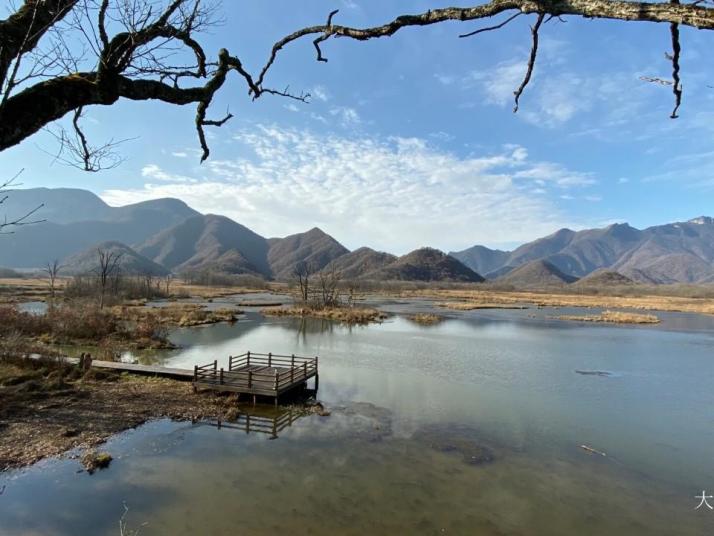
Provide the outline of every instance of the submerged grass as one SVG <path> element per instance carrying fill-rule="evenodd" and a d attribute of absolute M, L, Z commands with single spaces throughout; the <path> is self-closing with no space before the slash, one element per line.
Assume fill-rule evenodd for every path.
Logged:
<path fill-rule="evenodd" d="M 562 315 L 557 317 L 558 319 L 565 320 L 588 322 L 619 323 L 642 324 L 655 324 L 661 321 L 656 315 L 606 310 L 599 314 L 595 315 Z"/>
<path fill-rule="evenodd" d="M 419 313 L 412 315 L 408 316 L 407 319 L 415 323 L 422 325 L 435 325 L 441 323 L 444 319 L 443 317 L 435 314 L 425 313 Z"/>

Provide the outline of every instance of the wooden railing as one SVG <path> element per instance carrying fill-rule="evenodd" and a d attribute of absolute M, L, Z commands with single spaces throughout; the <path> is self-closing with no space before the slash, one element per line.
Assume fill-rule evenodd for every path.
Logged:
<path fill-rule="evenodd" d="M 265 391 L 278 392 L 294 384 L 305 381 L 317 373 L 318 363 L 318 357 L 304 357 L 292 355 L 266 354 L 248 352 L 237 356 L 230 356 L 227 370 L 217 368 L 217 361 L 203 366 L 194 366 L 194 382 L 211 383 L 248 391 Z"/>

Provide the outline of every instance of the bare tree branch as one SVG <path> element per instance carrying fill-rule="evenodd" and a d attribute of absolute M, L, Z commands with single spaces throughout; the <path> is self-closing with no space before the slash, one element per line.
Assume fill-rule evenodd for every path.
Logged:
<path fill-rule="evenodd" d="M 673 51 L 671 55 L 675 104 L 671 117 L 677 117 L 682 101 L 682 86 L 680 76 L 680 26 L 714 30 L 714 8 L 710 2 L 681 3 L 677 0 L 634 1 L 624 0 L 492 0 L 475 6 L 434 9 L 414 15 L 402 15 L 382 25 L 360 28 L 334 24 L 337 10 L 330 12 L 324 24 L 300 29 L 280 39 L 272 46 L 266 62 L 254 77 L 238 58 L 222 48 L 215 61 L 209 61 L 199 37 L 201 32 L 217 23 L 215 7 L 201 0 L 25 0 L 6 20 L 0 20 L 0 151 L 13 147 L 41 129 L 70 113 L 74 113 L 73 136 L 60 137 L 61 142 L 74 137 L 77 149 L 68 153 L 89 172 L 105 166 L 92 163 L 97 153 L 78 124 L 83 110 L 90 105 L 110 106 L 122 98 L 134 100 L 158 100 L 172 105 L 196 105 L 195 126 L 204 161 L 210 154 L 204 130 L 206 126 L 221 127 L 231 118 L 231 113 L 219 120 L 206 119 L 215 95 L 226 83 L 232 71 L 247 85 L 248 94 L 255 100 L 265 94 L 307 101 L 309 94 L 275 89 L 266 84 L 266 77 L 281 51 L 292 43 L 310 35 L 319 62 L 327 62 L 322 47 L 332 37 L 343 37 L 360 41 L 392 36 L 404 28 L 427 26 L 448 21 L 468 22 L 488 19 L 503 14 L 508 18 L 499 23 L 460 35 L 465 37 L 500 29 L 524 14 L 537 14 L 538 20 L 531 30 L 533 44 L 523 84 L 516 89 L 514 110 L 518 109 L 520 97 L 531 79 L 537 55 L 538 33 L 544 21 L 569 17 L 669 24 Z M 66 41 L 70 35 L 77 41 Z"/>
<path fill-rule="evenodd" d="M 14 227 L 29 225 L 43 222 L 46 220 L 33 220 L 32 216 L 45 206 L 41 204 L 18 217 L 8 218 L 6 214 L 0 221 L 0 234 L 12 234 Z M 0 205 L 2 205 L 8 200 L 9 196 L 8 192 L 12 191 L 13 188 L 21 185 L 17 180 L 24 170 L 21 170 L 11 178 L 3 183 L 0 183 Z"/>
<path fill-rule="evenodd" d="M 537 56 L 539 37 L 539 29 L 543 22 L 545 15 L 543 13 L 539 14 L 535 25 L 531 27 L 532 39 L 532 45 L 529 59 L 527 65 L 527 70 L 523 81 L 514 93 L 514 105 L 513 112 L 516 113 L 519 108 L 519 101 L 521 96 L 531 79 Z"/>

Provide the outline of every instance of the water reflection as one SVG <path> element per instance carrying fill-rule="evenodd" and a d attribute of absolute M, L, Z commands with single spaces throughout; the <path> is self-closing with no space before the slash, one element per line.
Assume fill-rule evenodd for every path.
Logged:
<path fill-rule="evenodd" d="M 229 420 L 223 421 L 206 421 L 198 424 L 212 426 L 221 430 L 237 430 L 249 434 L 267 434 L 270 439 L 277 439 L 284 430 L 292 426 L 298 420 L 311 414 L 303 407 L 292 406 L 275 408 L 257 406 L 249 409 L 241 408 L 239 413 Z"/>

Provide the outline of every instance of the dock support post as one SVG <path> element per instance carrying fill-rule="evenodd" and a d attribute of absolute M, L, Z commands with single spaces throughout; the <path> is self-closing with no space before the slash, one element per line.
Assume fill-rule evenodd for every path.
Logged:
<path fill-rule="evenodd" d="M 319 386 L 319 374 L 316 373 L 315 378 L 315 393 L 317 393 Z"/>
<path fill-rule="evenodd" d="M 254 393 L 253 398 L 253 407 L 255 407 L 256 403 L 256 396 Z"/>

